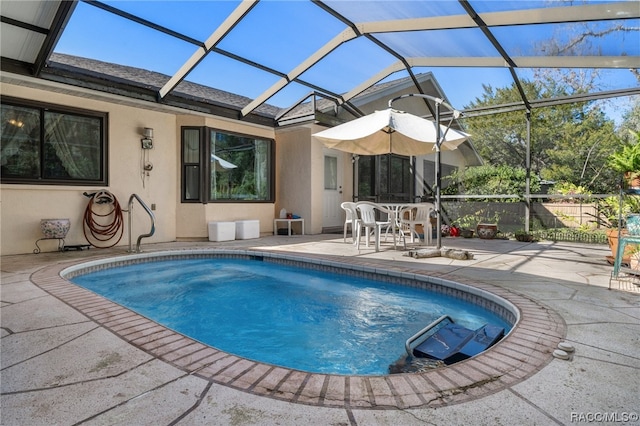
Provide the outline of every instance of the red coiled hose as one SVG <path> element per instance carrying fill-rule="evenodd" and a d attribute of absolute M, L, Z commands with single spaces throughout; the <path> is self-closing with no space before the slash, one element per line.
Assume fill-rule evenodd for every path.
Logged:
<path fill-rule="evenodd" d="M 115 246 L 122 239 L 124 228 L 123 213 L 117 198 L 109 192 L 104 190 L 96 193 L 90 198 L 89 202 L 84 214 L 83 230 L 86 240 L 93 246 L 99 248 L 109 248 Z M 112 207 L 106 212 L 99 212 L 98 206 L 103 206 L 108 204 Z M 109 241 L 117 237 L 117 239 L 113 244 L 107 245 L 101 245 L 100 243 Z"/>

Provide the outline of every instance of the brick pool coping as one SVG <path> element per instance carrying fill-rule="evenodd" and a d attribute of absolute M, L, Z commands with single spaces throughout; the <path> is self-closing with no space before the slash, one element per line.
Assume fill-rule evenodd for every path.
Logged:
<path fill-rule="evenodd" d="M 338 263 L 331 256 L 287 253 L 287 258 L 304 260 L 310 258 L 367 269 L 393 271 L 397 273 L 434 277 L 446 275 L 446 281 L 453 281 L 489 292 L 510 302 L 519 309 L 520 319 L 509 334 L 496 345 L 476 357 L 449 366 L 416 373 L 406 373 L 381 376 L 355 376 L 309 373 L 254 361 L 232 355 L 201 343 L 165 327 L 61 277 L 60 273 L 71 266 L 90 263 L 86 260 L 44 267 L 32 274 L 31 281 L 36 285 L 135 347 L 186 372 L 214 383 L 256 395 L 294 403 L 325 407 L 360 409 L 401 409 L 430 407 L 434 408 L 473 400 L 515 385 L 538 372 L 554 358 L 552 354 L 566 334 L 566 325 L 559 315 L 547 307 L 531 299 L 492 284 L 464 279 L 451 274 L 436 274 L 414 269 L 368 261 L 364 259 L 342 258 Z M 146 255 L 152 257 L 160 252 L 151 252 Z M 278 253 L 272 250 L 263 253 Z"/>

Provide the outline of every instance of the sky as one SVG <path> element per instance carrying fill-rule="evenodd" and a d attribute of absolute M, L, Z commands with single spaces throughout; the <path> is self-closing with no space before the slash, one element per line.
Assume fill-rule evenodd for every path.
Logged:
<path fill-rule="evenodd" d="M 309 1 L 281 1 L 267 0 L 257 4 L 233 30 L 218 43 L 217 47 L 284 73 L 291 73 L 298 64 L 346 28 L 344 23 L 325 13 Z M 172 76 L 197 49 L 194 45 L 114 15 L 80 1 L 54 51 L 147 69 Z M 237 1 L 141 1 L 105 1 L 105 3 L 163 26 L 202 42 L 212 33 L 237 6 Z M 304 80 L 338 93 L 345 93 L 398 60 L 362 36 L 341 45 L 318 64 L 300 76 Z M 257 97 L 278 81 L 278 77 L 216 53 L 210 53 L 185 79 L 252 98 Z M 490 43 L 468 30 L 453 37 L 443 33 L 394 33 L 379 38 L 406 56 L 483 55 L 492 49 Z M 414 68 L 413 73 L 432 71 L 450 103 L 460 110 L 483 94 L 483 83 L 496 88 L 510 86 L 513 81 L 507 68 L 434 68 Z M 459 2 L 445 1 L 415 2 L 394 2 L 394 9 L 384 8 L 385 2 L 364 3 L 351 1 L 327 2 L 341 13 L 353 13 L 362 21 L 381 19 L 401 19 L 421 13 L 440 14 L 454 13 Z M 542 28 L 519 28 L 517 32 L 505 33 L 505 29 L 495 29 L 496 36 L 513 52 L 529 49 L 553 32 L 561 34 L 560 28 L 548 25 Z M 596 42 L 592 47 L 604 55 L 616 54 L 617 47 L 624 44 L 625 54 L 640 56 L 640 32 Z M 627 69 L 602 70 L 601 91 L 635 86 L 639 84 Z M 308 87 L 292 83 L 267 101 L 271 104 L 282 107 L 290 106 L 313 90 Z M 488 2 L 471 0 L 471 4 L 480 9 L 503 10 L 531 3 L 499 1 Z M 404 78 L 407 72 L 398 72 L 386 79 Z M 519 77 L 526 78 L 531 75 L 527 70 L 518 70 Z M 607 108 L 613 118 L 620 115 L 613 106 Z M 623 105 L 630 99 L 621 97 L 616 104 Z M 640 19 L 629 22 L 640 28 Z"/>

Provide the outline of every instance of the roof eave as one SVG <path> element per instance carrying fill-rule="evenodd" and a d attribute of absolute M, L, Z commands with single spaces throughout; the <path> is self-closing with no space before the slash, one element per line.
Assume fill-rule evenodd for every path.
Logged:
<path fill-rule="evenodd" d="M 240 109 L 236 107 L 217 102 L 212 100 L 204 101 L 200 98 L 194 97 L 175 91 L 158 101 L 157 87 L 119 78 L 106 78 L 103 74 L 79 73 L 74 67 L 62 66 L 49 66 L 41 71 L 39 78 L 46 80 L 78 87 L 107 93 L 158 104 L 171 106 L 189 111 L 194 111 L 271 127 L 276 127 L 276 122 L 274 118 L 255 111 L 247 116 L 241 117 Z"/>

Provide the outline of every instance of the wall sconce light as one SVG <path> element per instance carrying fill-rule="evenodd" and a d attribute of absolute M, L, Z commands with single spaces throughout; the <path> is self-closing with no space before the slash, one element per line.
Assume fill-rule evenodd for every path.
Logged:
<path fill-rule="evenodd" d="M 153 128 L 144 127 L 143 132 L 143 134 L 144 138 L 140 140 L 142 144 L 142 149 L 152 149 L 153 147 Z"/>

